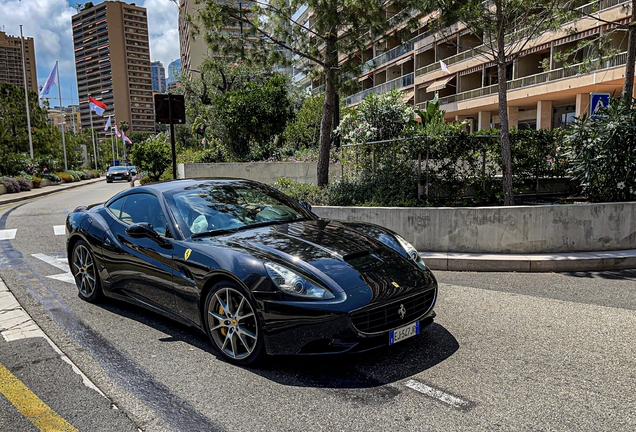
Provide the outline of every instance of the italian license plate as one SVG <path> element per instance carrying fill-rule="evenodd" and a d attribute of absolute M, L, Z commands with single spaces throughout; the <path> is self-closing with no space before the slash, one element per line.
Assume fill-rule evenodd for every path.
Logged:
<path fill-rule="evenodd" d="M 392 345 L 403 340 L 407 339 L 420 333 L 420 322 L 416 320 L 416 322 L 401 328 L 395 330 L 390 332 L 389 339 L 389 345 Z"/>

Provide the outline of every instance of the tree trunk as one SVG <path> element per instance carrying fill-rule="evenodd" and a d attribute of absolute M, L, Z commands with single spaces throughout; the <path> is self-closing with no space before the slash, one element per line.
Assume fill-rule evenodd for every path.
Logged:
<path fill-rule="evenodd" d="M 329 164 L 334 111 L 336 100 L 336 79 L 335 68 L 337 67 L 338 59 L 336 48 L 336 36 L 333 32 L 326 38 L 325 51 L 325 99 L 320 129 L 320 137 L 319 152 L 317 166 L 317 183 L 319 187 L 327 187 L 329 178 Z"/>
<path fill-rule="evenodd" d="M 625 101 L 631 102 L 633 95 L 636 55 L 636 18 L 635 14 L 636 8 L 636 0 L 632 0 L 631 7 L 632 16 L 630 22 L 628 32 L 628 44 L 626 61 L 624 85 L 623 89 L 622 96 Z"/>
<path fill-rule="evenodd" d="M 500 133 L 503 179 L 504 206 L 510 206 L 514 204 L 512 181 L 511 153 L 507 104 L 507 87 L 506 60 L 504 32 L 501 30 L 497 36 L 497 46 L 498 94 L 498 103 L 500 122 Z M 500 14 L 500 10 L 498 7 L 497 14 L 497 19 L 503 19 Z M 502 22 L 497 28 L 502 28 L 506 24 Z"/>

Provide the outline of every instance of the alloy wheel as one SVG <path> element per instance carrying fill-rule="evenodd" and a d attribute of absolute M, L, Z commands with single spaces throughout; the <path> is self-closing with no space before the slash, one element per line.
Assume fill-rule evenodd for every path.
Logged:
<path fill-rule="evenodd" d="M 97 286 L 95 264 L 91 253 L 86 246 L 80 244 L 75 247 L 73 252 L 72 267 L 73 275 L 81 296 L 87 299 L 92 297 L 96 290 Z"/>
<path fill-rule="evenodd" d="M 223 287 L 215 292 L 208 304 L 208 322 L 210 335 L 216 345 L 223 354 L 235 360 L 245 359 L 253 353 L 257 346 L 259 334 L 256 315 L 248 299 L 238 290 L 231 288 Z"/>

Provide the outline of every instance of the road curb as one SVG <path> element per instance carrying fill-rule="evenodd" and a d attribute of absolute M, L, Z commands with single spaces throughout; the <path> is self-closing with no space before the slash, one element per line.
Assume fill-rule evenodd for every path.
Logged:
<path fill-rule="evenodd" d="M 64 183 L 57 185 L 53 185 L 42 188 L 37 188 L 30 191 L 26 191 L 15 193 L 0 195 L 0 205 L 10 204 L 55 193 L 65 190 L 83 186 L 90 184 L 96 183 L 101 181 L 105 181 L 103 177 L 100 177 L 81 181 L 69 183 Z"/>
<path fill-rule="evenodd" d="M 543 254 L 484 254 L 419 252 L 427 266 L 433 270 L 450 271 L 505 272 L 568 272 L 591 271 L 603 271 L 632 269 L 636 268 L 636 250 Z"/>
<path fill-rule="evenodd" d="M 92 389 L 105 398 L 107 397 L 79 368 L 76 364 L 69 359 L 63 352 L 44 332 L 24 309 L 4 282 L 0 277 L 0 335 L 8 342 L 21 339 L 36 338 L 44 338 L 62 360 L 70 366 L 74 372 L 82 378 L 83 384 L 87 387 Z"/>

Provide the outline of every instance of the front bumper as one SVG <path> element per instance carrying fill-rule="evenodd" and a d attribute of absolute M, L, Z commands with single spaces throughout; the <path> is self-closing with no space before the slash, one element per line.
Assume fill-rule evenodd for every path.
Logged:
<path fill-rule="evenodd" d="M 368 333 L 360 330 L 359 315 L 367 309 L 372 311 L 385 307 L 393 307 L 396 301 L 390 302 L 386 305 L 370 305 L 366 308 L 350 313 L 333 312 L 322 310 L 300 310 L 296 307 L 290 307 L 280 302 L 265 302 L 262 314 L 264 325 L 264 342 L 267 353 L 271 355 L 308 355 L 323 354 L 356 353 L 367 351 L 389 345 L 389 335 L 391 331 L 419 320 L 421 330 L 432 323 L 435 316 L 434 307 L 437 295 L 437 288 L 435 287 L 430 302 L 430 306 L 422 310 L 416 315 L 410 315 L 398 323 L 389 322 L 386 328 L 378 329 Z M 403 299 L 397 301 L 398 304 L 405 303 Z"/>

